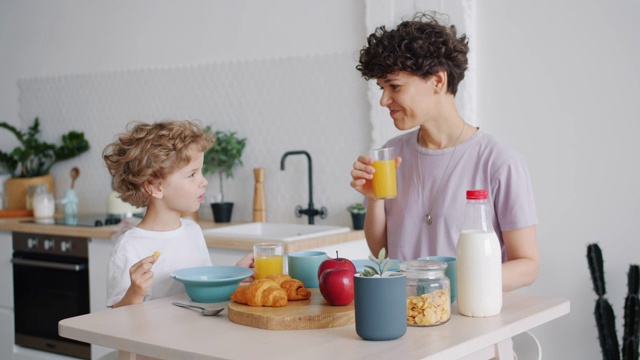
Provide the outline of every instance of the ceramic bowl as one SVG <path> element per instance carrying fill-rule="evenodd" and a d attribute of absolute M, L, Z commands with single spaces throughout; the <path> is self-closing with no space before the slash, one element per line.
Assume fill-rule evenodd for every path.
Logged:
<path fill-rule="evenodd" d="M 196 302 L 205 303 L 225 302 L 230 300 L 230 296 L 236 289 L 241 281 L 254 274 L 251 269 L 237 266 L 207 266 L 203 267 L 194 267 L 177 270 L 171 273 L 172 278 L 184 284 L 186 292 L 192 301 Z"/>

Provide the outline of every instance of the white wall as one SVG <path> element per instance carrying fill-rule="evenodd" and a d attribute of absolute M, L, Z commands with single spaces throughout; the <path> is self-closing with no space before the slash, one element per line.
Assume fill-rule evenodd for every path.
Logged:
<path fill-rule="evenodd" d="M 603 251 L 608 297 L 614 308 L 619 338 L 622 334 L 624 296 L 626 292 L 626 275 L 630 263 L 640 264 L 640 248 L 637 230 L 640 197 L 637 135 L 640 131 L 637 104 L 640 97 L 640 77 L 637 67 L 640 62 L 640 48 L 638 44 L 640 5 L 639 1 L 518 1 L 482 0 L 478 7 L 479 110 L 480 122 L 487 130 L 512 144 L 526 156 L 532 175 L 539 217 L 539 246 L 542 257 L 541 277 L 527 292 L 550 294 L 570 298 L 571 314 L 536 331 L 545 347 L 545 359 L 596 359 L 601 357 L 593 313 L 596 297 L 590 280 L 586 257 L 586 245 L 598 241 Z M 562 347 L 567 349 L 566 355 L 560 356 Z"/>
<path fill-rule="evenodd" d="M 253 167 L 264 167 L 268 222 L 306 222 L 307 218 L 295 219 L 294 207 L 308 205 L 307 165 L 304 156 L 287 159 L 285 172 L 280 170 L 280 158 L 288 150 L 307 150 L 313 158 L 313 192 L 315 208 L 328 207 L 328 218 L 315 220 L 317 224 L 352 225 L 346 206 L 362 197 L 350 189 L 348 169 L 357 155 L 368 151 L 368 138 L 357 136 L 348 141 L 334 141 L 340 132 L 348 134 L 369 133 L 366 123 L 366 86 L 355 69 L 357 52 L 364 37 L 364 6 L 362 2 L 327 1 L 320 6 L 316 1 L 117 1 L 6 1 L 2 14 L 8 34 L 24 34 L 19 37 L 6 37 L 6 48 L 13 48 L 7 62 L 15 65 L 1 72 L 10 94 L 16 94 L 15 80 L 29 78 L 20 82 L 19 117 L 23 129 L 37 116 L 41 118 L 44 139 L 58 141 L 61 132 L 73 129 L 84 132 L 93 147 L 87 154 L 54 166 L 56 196 L 60 198 L 70 183 L 68 174 L 71 166 L 78 165 L 82 172 L 76 184 L 80 212 L 105 212 L 105 198 L 110 190 L 110 179 L 100 155 L 104 146 L 132 120 L 155 121 L 167 118 L 196 118 L 217 129 L 238 131 L 239 135 L 248 138 L 242 166 L 234 170 L 234 179 L 225 181 L 225 200 L 234 202 L 233 221 L 250 221 L 252 215 Z M 207 196 L 218 195 L 219 177 L 211 175 Z M 201 218 L 212 218 L 211 210 L 206 202 L 200 209 Z M 6 100 L 15 107 L 18 102 Z M 3 130 L 0 135 L 9 138 Z"/>
<path fill-rule="evenodd" d="M 570 298 L 572 314 L 535 330 L 542 343 L 545 359 L 600 359 L 593 310 L 595 295 L 592 289 L 585 256 L 587 243 L 600 242 L 604 255 L 608 295 L 621 328 L 628 264 L 640 262 L 636 225 L 638 214 L 640 168 L 635 157 L 635 134 L 640 132 L 635 106 L 640 96 L 640 77 L 636 66 L 640 63 L 640 49 L 638 45 L 640 2 L 619 0 L 532 1 L 482 0 L 477 3 L 477 52 L 478 121 L 487 130 L 513 145 L 527 157 L 533 180 L 539 216 L 539 243 L 542 259 L 541 277 L 526 292 Z M 147 1 L 111 2 L 92 0 L 0 0 L 0 118 L 18 123 L 16 78 L 204 63 L 234 60 L 357 51 L 364 42 L 364 5 L 362 1 L 273 0 L 269 1 Z M 343 142 L 353 141 L 355 134 L 344 134 Z"/>

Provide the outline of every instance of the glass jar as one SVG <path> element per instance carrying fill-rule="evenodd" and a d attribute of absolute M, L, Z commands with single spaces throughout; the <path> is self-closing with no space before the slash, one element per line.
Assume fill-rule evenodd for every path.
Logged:
<path fill-rule="evenodd" d="M 36 219 L 47 218 L 53 218 L 55 213 L 55 200 L 52 193 L 48 192 L 46 184 L 37 186 L 32 201 L 34 216 Z"/>
<path fill-rule="evenodd" d="M 406 274 L 407 290 L 407 325 L 412 326 L 433 326 L 446 323 L 451 318 L 450 287 L 450 281 L 445 274 L 447 263 L 439 261 L 429 260 L 413 260 L 402 262 L 400 266 L 401 271 Z"/>

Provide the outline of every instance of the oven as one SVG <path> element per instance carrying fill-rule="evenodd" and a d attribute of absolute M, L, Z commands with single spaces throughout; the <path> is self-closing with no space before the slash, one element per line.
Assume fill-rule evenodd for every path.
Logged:
<path fill-rule="evenodd" d="M 63 338 L 58 335 L 58 321 L 90 312 L 88 262 L 88 238 L 21 233 L 13 232 L 13 257 L 15 336 L 15 344 L 21 346 L 83 359 L 91 359 L 91 350 L 89 344 Z"/>

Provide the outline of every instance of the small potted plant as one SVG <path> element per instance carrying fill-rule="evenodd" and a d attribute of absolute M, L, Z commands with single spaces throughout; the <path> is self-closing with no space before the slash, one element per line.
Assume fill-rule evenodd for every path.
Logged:
<path fill-rule="evenodd" d="M 42 184 L 48 185 L 49 191 L 53 192 L 53 178 L 50 173 L 50 169 L 55 163 L 75 157 L 89 150 L 89 143 L 82 132 L 71 131 L 62 135 L 61 140 L 62 144 L 58 146 L 40 140 L 40 120 L 36 117 L 33 124 L 24 132 L 5 122 L 0 122 L 0 128 L 4 128 L 14 134 L 20 144 L 10 152 L 0 151 L 0 168 L 11 174 L 11 178 L 6 181 L 5 186 L 8 209 L 26 209 L 26 197 L 28 188 Z"/>
<path fill-rule="evenodd" d="M 219 199 L 211 203 L 214 221 L 219 223 L 230 222 L 233 208 L 233 202 L 226 202 L 224 195 L 224 178 L 233 178 L 233 169 L 238 165 L 243 165 L 241 157 L 246 144 L 246 138 L 238 138 L 236 132 L 218 130 L 213 133 L 215 140 L 214 145 L 205 153 L 204 157 L 203 172 L 205 175 L 219 173 Z M 211 131 L 210 126 L 205 129 Z"/>
<path fill-rule="evenodd" d="M 353 203 L 347 207 L 347 211 L 350 212 L 352 218 L 353 228 L 355 230 L 362 230 L 364 227 L 364 222 L 366 213 L 366 209 L 362 203 Z"/>
<path fill-rule="evenodd" d="M 406 332 L 407 327 L 406 284 L 406 274 L 394 271 L 390 271 L 395 261 L 386 258 L 386 250 L 382 247 L 377 258 L 372 255 L 368 258 L 378 267 L 371 265 L 366 265 L 364 270 L 354 276 L 354 300 L 356 331 L 359 336 L 366 340 L 392 340 L 403 336 Z"/>

